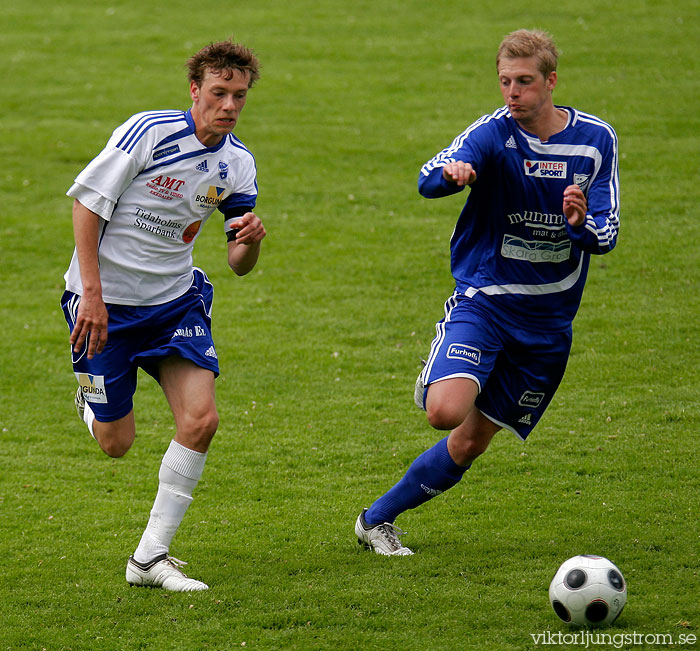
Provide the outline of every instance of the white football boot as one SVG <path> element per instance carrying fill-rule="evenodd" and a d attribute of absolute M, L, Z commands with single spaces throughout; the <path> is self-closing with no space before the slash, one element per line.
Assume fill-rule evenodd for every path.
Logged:
<path fill-rule="evenodd" d="M 86 402 L 82 388 L 78 387 L 75 395 L 74 402 L 78 416 L 85 423 L 92 438 L 96 440 L 96 438 L 93 432 L 94 414 L 89 406 Z"/>
<path fill-rule="evenodd" d="M 163 554 L 147 564 L 141 564 L 134 560 L 133 556 L 130 557 L 126 567 L 126 580 L 131 585 L 156 587 L 175 592 L 187 592 L 207 590 L 209 586 L 203 582 L 187 577 L 180 568 L 188 563 Z"/>
<path fill-rule="evenodd" d="M 425 412 L 424 400 L 425 386 L 423 380 L 423 372 L 421 371 L 416 380 L 414 391 L 414 401 L 417 407 Z"/>
<path fill-rule="evenodd" d="M 78 387 L 75 395 L 74 402 L 79 418 L 84 422 L 85 403 L 85 399 L 81 387 Z"/>
<path fill-rule="evenodd" d="M 375 525 L 367 525 L 364 515 L 367 509 L 363 509 L 356 521 L 355 530 L 358 539 L 358 543 L 380 555 L 395 556 L 404 556 L 413 555 L 413 551 L 403 545 L 398 537 L 406 533 L 391 523 L 386 523 Z"/>

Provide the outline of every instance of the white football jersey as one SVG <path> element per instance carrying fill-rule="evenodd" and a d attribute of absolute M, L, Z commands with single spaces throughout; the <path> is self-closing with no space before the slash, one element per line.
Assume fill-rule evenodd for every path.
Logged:
<path fill-rule="evenodd" d="M 214 210 L 253 209 L 257 198 L 256 166 L 253 156 L 233 134 L 226 135 L 215 147 L 206 147 L 196 138 L 194 122 L 189 111 L 146 111 L 133 116 L 115 130 L 106 147 L 78 176 L 67 194 L 101 216 L 99 251 L 100 273 L 104 302 L 128 305 L 158 305 L 178 297 L 190 287 L 192 275 L 192 247 L 202 227 Z M 66 289 L 82 295 L 82 285 L 76 251 L 65 275 Z"/>

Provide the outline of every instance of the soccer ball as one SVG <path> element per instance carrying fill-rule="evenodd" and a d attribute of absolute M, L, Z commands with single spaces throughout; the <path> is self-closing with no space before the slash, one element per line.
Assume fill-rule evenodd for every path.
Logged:
<path fill-rule="evenodd" d="M 566 560 L 558 569 L 549 587 L 549 598 L 555 613 L 565 622 L 581 626 L 599 626 L 611 624 L 618 616 L 626 603 L 627 595 L 627 588 L 625 580 L 619 569 L 609 560 L 603 557 L 591 555 L 579 555 Z"/>

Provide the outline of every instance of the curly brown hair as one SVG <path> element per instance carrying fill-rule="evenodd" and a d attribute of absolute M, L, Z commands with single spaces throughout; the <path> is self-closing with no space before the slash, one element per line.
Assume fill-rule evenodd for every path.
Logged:
<path fill-rule="evenodd" d="M 504 38 L 499 47 L 496 62 L 498 68 L 501 58 L 537 57 L 539 71 L 547 78 L 551 72 L 556 70 L 559 53 L 552 37 L 545 31 L 520 29 L 510 33 Z"/>
<path fill-rule="evenodd" d="M 227 80 L 231 79 L 234 69 L 249 74 L 249 81 L 248 86 L 252 87 L 256 80 L 260 78 L 259 62 L 252 50 L 239 43 L 228 40 L 209 44 L 193 55 L 187 60 L 188 80 L 200 86 L 207 71 L 212 71 L 223 76 Z"/>

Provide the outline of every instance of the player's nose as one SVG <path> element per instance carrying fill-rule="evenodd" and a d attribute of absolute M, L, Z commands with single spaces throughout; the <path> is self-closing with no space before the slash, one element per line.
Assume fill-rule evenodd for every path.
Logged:
<path fill-rule="evenodd" d="M 229 112 L 235 112 L 237 109 L 236 103 L 232 96 L 227 96 L 224 101 L 223 105 L 223 109 Z"/>

